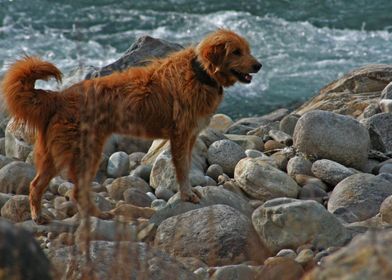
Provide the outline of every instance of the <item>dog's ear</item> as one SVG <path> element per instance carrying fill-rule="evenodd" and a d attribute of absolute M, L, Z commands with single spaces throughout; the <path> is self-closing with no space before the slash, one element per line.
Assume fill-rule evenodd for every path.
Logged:
<path fill-rule="evenodd" d="M 225 44 L 221 43 L 223 44 L 217 44 L 211 45 L 205 48 L 203 48 L 201 55 L 206 59 L 212 63 L 213 65 L 218 66 L 222 64 L 225 56 L 226 56 L 226 48 Z"/>

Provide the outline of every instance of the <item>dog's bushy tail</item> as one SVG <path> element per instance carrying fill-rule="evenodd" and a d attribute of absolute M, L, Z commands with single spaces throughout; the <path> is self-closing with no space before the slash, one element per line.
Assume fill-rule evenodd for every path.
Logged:
<path fill-rule="evenodd" d="M 8 111 L 14 118 L 15 124 L 26 124 L 29 128 L 34 129 L 42 130 L 46 125 L 58 107 L 58 94 L 53 92 L 34 88 L 36 80 L 47 80 L 53 77 L 60 83 L 62 74 L 59 69 L 52 64 L 41 60 L 35 57 L 25 57 L 11 65 L 4 77 L 2 85 L 3 94 Z"/>

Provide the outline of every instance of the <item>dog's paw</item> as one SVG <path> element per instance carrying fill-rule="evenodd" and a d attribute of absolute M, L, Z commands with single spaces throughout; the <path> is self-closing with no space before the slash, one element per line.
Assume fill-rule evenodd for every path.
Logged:
<path fill-rule="evenodd" d="M 202 196 L 200 192 L 196 189 L 195 188 L 191 188 L 189 191 L 185 192 L 180 192 L 180 194 L 181 200 L 190 202 L 195 203 L 199 203 Z"/>

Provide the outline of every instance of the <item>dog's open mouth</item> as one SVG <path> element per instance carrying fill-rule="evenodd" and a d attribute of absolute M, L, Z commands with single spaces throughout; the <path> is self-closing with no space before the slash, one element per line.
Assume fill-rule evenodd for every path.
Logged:
<path fill-rule="evenodd" d="M 252 76 L 248 73 L 243 73 L 233 69 L 231 71 L 237 78 L 240 82 L 246 83 L 250 83 L 252 80 Z"/>

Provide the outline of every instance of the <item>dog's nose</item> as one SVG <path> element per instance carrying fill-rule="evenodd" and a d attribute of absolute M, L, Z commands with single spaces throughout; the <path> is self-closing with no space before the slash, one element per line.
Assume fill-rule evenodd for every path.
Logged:
<path fill-rule="evenodd" d="M 253 69 L 256 73 L 257 72 L 262 68 L 262 64 L 261 63 L 257 63 L 253 65 Z"/>

